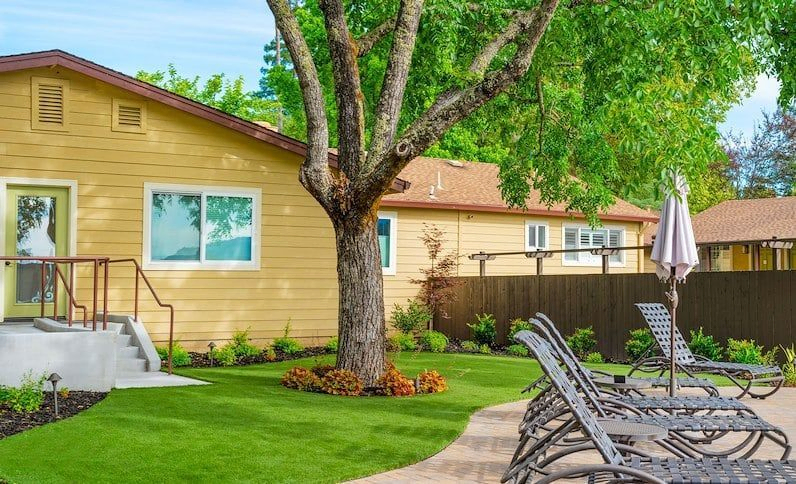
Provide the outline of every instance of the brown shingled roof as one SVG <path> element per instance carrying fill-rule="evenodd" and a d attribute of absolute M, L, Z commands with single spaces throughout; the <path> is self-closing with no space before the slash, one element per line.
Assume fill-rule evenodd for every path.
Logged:
<path fill-rule="evenodd" d="M 723 202 L 695 215 L 692 219 L 697 243 L 701 243 L 768 240 L 774 237 L 781 239 L 796 239 L 796 196 L 789 197 L 740 200 L 731 200 Z"/>
<path fill-rule="evenodd" d="M 384 196 L 382 200 L 382 206 L 452 209 L 476 211 L 525 213 L 539 215 L 583 217 L 581 213 L 567 212 L 565 204 L 555 204 L 549 208 L 540 201 L 539 191 L 533 190 L 528 200 L 528 210 L 509 209 L 501 196 L 498 176 L 499 168 L 496 164 L 448 160 L 436 158 L 420 157 L 412 161 L 398 176 L 411 182 L 411 186 L 403 192 Z M 615 198 L 615 204 L 599 216 L 602 220 L 657 221 L 658 217 L 621 199 Z M 429 195 L 431 185 L 436 187 L 438 183 L 438 175 L 442 189 L 435 188 L 433 197 Z"/>

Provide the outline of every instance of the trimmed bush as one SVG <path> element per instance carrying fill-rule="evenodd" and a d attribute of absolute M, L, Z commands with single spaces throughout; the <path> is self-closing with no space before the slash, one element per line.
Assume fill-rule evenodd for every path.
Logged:
<path fill-rule="evenodd" d="M 237 358 L 234 351 L 233 347 L 229 345 L 226 345 L 221 348 L 212 350 L 212 354 L 216 364 L 223 366 L 232 366 L 237 362 Z"/>
<path fill-rule="evenodd" d="M 469 352 L 474 352 L 474 353 L 479 351 L 479 345 L 476 343 L 472 341 L 466 340 L 467 341 L 462 341 L 460 345 L 462 349 L 463 350 Z"/>
<path fill-rule="evenodd" d="M 635 361 L 642 357 L 655 343 L 655 340 L 649 328 L 630 330 L 630 338 L 625 345 L 625 351 L 630 361 Z"/>
<path fill-rule="evenodd" d="M 688 346 L 692 353 L 715 361 L 721 360 L 723 350 L 719 343 L 715 341 L 712 335 L 707 335 L 703 333 L 703 329 L 701 326 L 698 331 L 690 330 L 691 340 L 688 344 Z"/>
<path fill-rule="evenodd" d="M 515 356 L 524 357 L 529 355 L 529 350 L 525 345 L 519 344 L 514 344 L 509 346 L 506 350 L 509 355 Z"/>
<path fill-rule="evenodd" d="M 249 329 L 241 331 L 237 331 L 233 333 L 232 340 L 228 345 L 229 345 L 237 358 L 250 357 L 258 356 L 262 351 L 251 343 L 249 335 Z"/>
<path fill-rule="evenodd" d="M 490 346 L 486 344 L 482 344 L 479 348 L 479 353 L 484 354 L 490 354 L 492 353 L 491 348 Z"/>
<path fill-rule="evenodd" d="M 432 319 L 433 315 L 430 309 L 417 299 L 412 300 L 408 300 L 408 305 L 404 307 L 399 304 L 395 304 L 390 320 L 391 325 L 396 329 L 403 333 L 413 333 L 427 327 L 428 323 Z"/>
<path fill-rule="evenodd" d="M 417 349 L 417 345 L 414 338 L 411 334 L 403 333 L 396 333 L 389 338 L 388 347 L 392 351 L 398 352 L 403 351 L 413 351 Z"/>
<path fill-rule="evenodd" d="M 422 347 L 430 352 L 440 353 L 444 352 L 448 344 L 448 338 L 441 332 L 430 330 L 426 330 L 421 333 L 419 340 Z"/>
<path fill-rule="evenodd" d="M 289 337 L 291 323 L 289 319 L 285 327 L 283 336 L 273 340 L 271 347 L 275 350 L 287 355 L 293 355 L 299 353 L 304 350 L 303 346 L 294 338 Z"/>
<path fill-rule="evenodd" d="M 419 392 L 423 394 L 445 392 L 448 388 L 446 379 L 435 370 L 431 370 L 429 371 L 425 371 L 418 374 Z"/>
<path fill-rule="evenodd" d="M 361 394 L 363 387 L 363 383 L 356 374 L 348 370 L 335 369 L 328 372 L 321 380 L 320 388 L 323 392 L 334 395 L 349 396 L 356 396 Z"/>
<path fill-rule="evenodd" d="M 603 363 L 604 361 L 603 356 L 598 352 L 592 352 L 588 354 L 587 354 L 584 360 L 587 363 Z"/>
<path fill-rule="evenodd" d="M 44 400 L 44 383 L 47 378 L 46 373 L 35 379 L 34 378 L 31 370 L 24 375 L 19 387 L 0 387 L 0 403 L 4 403 L 13 411 L 19 413 L 31 413 L 39 410 Z"/>
<path fill-rule="evenodd" d="M 729 361 L 731 362 L 747 364 L 763 364 L 763 345 L 756 345 L 755 340 L 737 340 L 730 338 L 727 342 L 727 348 L 726 353 Z"/>
<path fill-rule="evenodd" d="M 295 389 L 303 391 L 317 391 L 321 386 L 321 379 L 312 371 L 306 368 L 300 367 L 293 367 L 284 374 L 281 380 L 281 384 L 287 388 Z"/>
<path fill-rule="evenodd" d="M 338 351 L 339 343 L 339 339 L 337 336 L 333 336 L 335 337 L 330 338 L 324 346 L 324 348 L 327 352 L 332 353 L 337 353 Z"/>
<path fill-rule="evenodd" d="M 178 342 L 174 342 L 172 346 L 172 365 L 175 367 L 191 366 L 191 358 L 187 350 Z M 156 351 L 163 362 L 168 362 L 168 347 L 156 347 Z"/>
<path fill-rule="evenodd" d="M 566 343 L 579 359 L 584 360 L 589 353 L 593 352 L 597 345 L 595 334 L 591 326 L 584 328 L 576 328 L 574 333 L 566 338 Z"/>
<path fill-rule="evenodd" d="M 509 343 L 514 343 L 514 336 L 519 332 L 525 330 L 532 330 L 533 328 L 532 324 L 527 320 L 520 318 L 516 318 L 510 322 L 508 337 Z"/>
<path fill-rule="evenodd" d="M 484 313 L 486 314 L 480 315 L 476 314 L 476 321 L 467 325 L 471 330 L 473 336 L 473 340 L 480 345 L 485 345 L 490 346 L 494 344 L 497 336 L 496 327 L 496 322 L 493 315 Z"/>
<path fill-rule="evenodd" d="M 781 367 L 783 372 L 784 380 L 784 385 L 792 387 L 796 385 L 796 349 L 793 344 L 787 348 L 781 345 L 786 361 Z"/>
<path fill-rule="evenodd" d="M 378 389 L 378 393 L 387 396 L 410 396 L 414 395 L 416 391 L 415 386 L 413 381 L 406 377 L 393 365 L 389 364 L 386 372 L 377 380 L 375 385 Z"/>

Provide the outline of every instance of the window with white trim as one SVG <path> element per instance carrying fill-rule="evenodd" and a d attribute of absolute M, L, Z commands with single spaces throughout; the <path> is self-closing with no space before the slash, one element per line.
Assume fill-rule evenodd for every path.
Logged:
<path fill-rule="evenodd" d="M 570 226 L 564 226 L 564 249 L 588 249 L 608 247 L 621 247 L 624 243 L 624 229 L 608 228 L 592 229 L 588 227 Z M 601 265 L 601 256 L 592 254 L 589 252 L 570 252 L 564 254 L 564 261 L 574 264 L 593 265 Z M 623 250 L 616 254 L 609 257 L 610 262 L 620 264 L 624 262 Z"/>
<path fill-rule="evenodd" d="M 145 184 L 145 200 L 144 263 L 148 268 L 184 269 L 259 269 L 260 189 L 204 187 Z"/>
<path fill-rule="evenodd" d="M 525 251 L 547 250 L 548 246 L 548 236 L 549 228 L 547 224 L 534 221 L 525 221 Z"/>
<path fill-rule="evenodd" d="M 393 212 L 379 212 L 378 215 L 377 229 L 381 259 L 381 264 L 383 275 L 396 275 L 396 264 L 397 256 L 396 252 L 397 240 L 397 213 Z"/>

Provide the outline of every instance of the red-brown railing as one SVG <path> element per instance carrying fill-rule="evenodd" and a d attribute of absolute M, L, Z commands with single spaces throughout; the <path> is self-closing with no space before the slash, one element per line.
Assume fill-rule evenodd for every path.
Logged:
<path fill-rule="evenodd" d="M 73 309 L 83 309 L 83 327 L 87 327 L 88 323 L 87 313 L 88 309 L 85 305 L 78 304 L 74 294 L 75 280 L 75 264 L 88 263 L 93 264 L 92 330 L 97 331 L 97 317 L 99 302 L 99 273 L 101 266 L 103 273 L 102 300 L 102 329 L 107 331 L 108 315 L 108 297 L 109 265 L 116 263 L 133 263 L 136 271 L 135 282 L 134 311 L 134 318 L 138 321 L 139 307 L 139 280 L 143 279 L 154 299 L 160 307 L 169 309 L 169 316 L 168 372 L 172 374 L 173 331 L 174 325 L 174 307 L 170 304 L 163 303 L 138 262 L 133 258 L 113 260 L 107 257 L 47 257 L 25 256 L 0 256 L 0 261 L 6 261 L 7 266 L 14 262 L 37 262 L 41 264 L 40 316 L 45 317 L 46 294 L 47 284 L 46 270 L 47 266 L 53 266 L 53 285 L 52 289 L 53 319 L 57 321 L 58 317 L 58 291 L 59 281 L 63 284 L 69 303 L 67 313 L 68 327 L 73 325 Z M 60 268 L 59 264 L 69 264 L 69 281 Z"/>
<path fill-rule="evenodd" d="M 132 263 L 135 268 L 135 283 L 134 314 L 135 319 L 138 320 L 139 306 L 139 279 L 143 279 L 150 292 L 158 306 L 169 309 L 170 318 L 169 323 L 168 365 L 168 373 L 172 374 L 173 331 L 174 327 L 174 309 L 173 305 L 164 303 L 162 301 L 138 262 L 138 261 L 132 258 L 127 259 L 105 260 L 106 274 L 106 282 L 107 280 L 107 268 L 110 264 L 123 263 Z"/>

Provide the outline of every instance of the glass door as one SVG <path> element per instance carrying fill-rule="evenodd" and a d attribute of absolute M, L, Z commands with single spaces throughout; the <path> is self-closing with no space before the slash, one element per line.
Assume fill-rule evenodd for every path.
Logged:
<path fill-rule="evenodd" d="M 9 186 L 7 190 L 6 231 L 6 254 L 17 256 L 39 256 L 43 257 L 66 256 L 68 249 L 69 197 L 67 188 Z M 42 291 L 42 264 L 34 261 L 22 261 L 16 262 L 6 261 L 4 269 L 5 307 L 4 318 L 25 318 L 40 316 L 42 298 L 45 303 L 45 315 L 52 317 L 53 291 L 57 276 L 51 264 L 45 264 L 44 269 L 45 284 Z M 62 286 L 59 286 L 59 315 L 65 315 L 66 299 Z M 66 267 L 62 265 L 62 269 L 67 277 Z"/>

